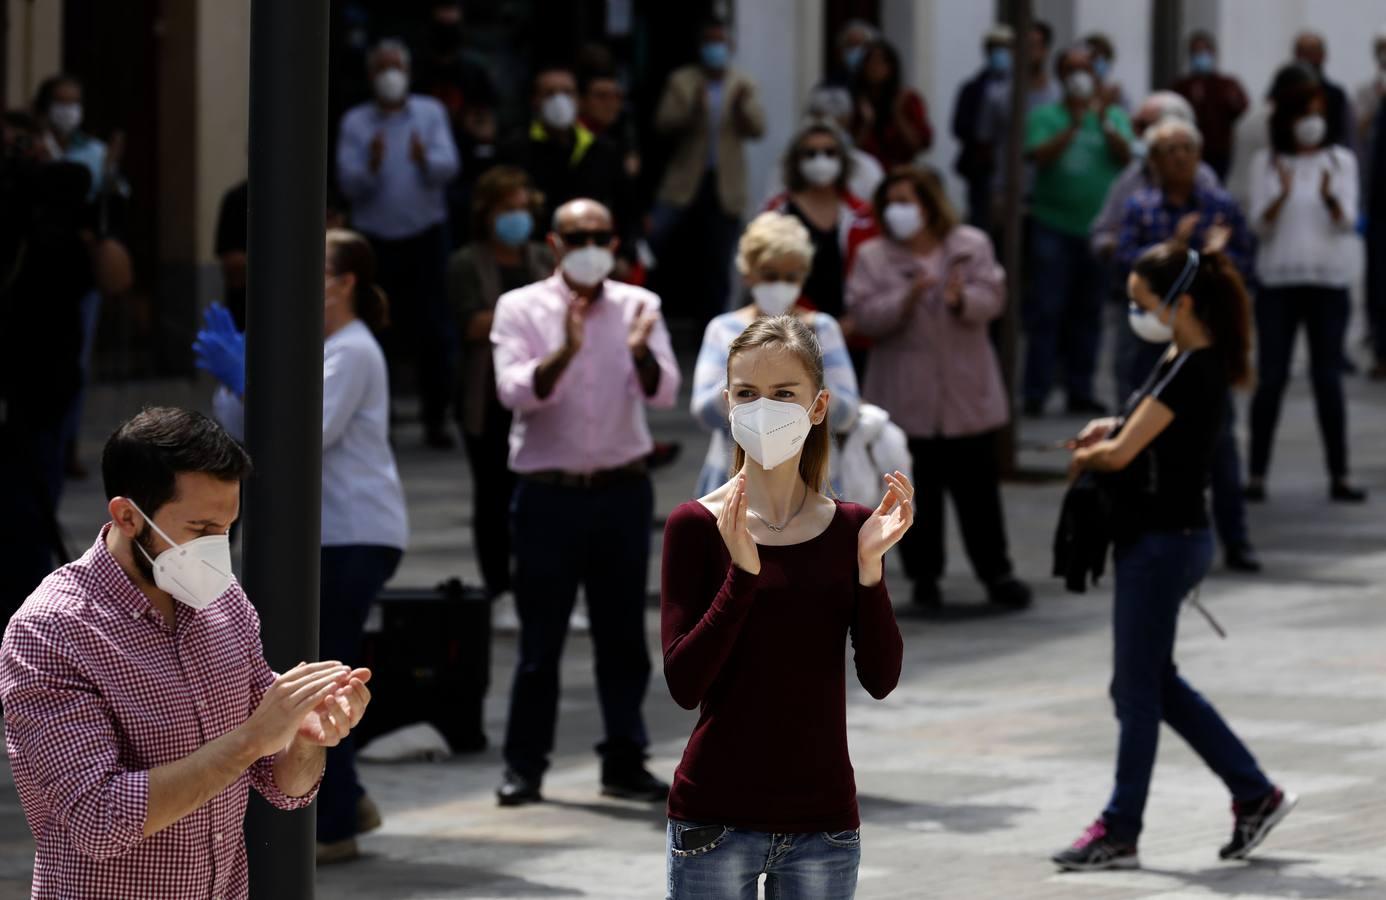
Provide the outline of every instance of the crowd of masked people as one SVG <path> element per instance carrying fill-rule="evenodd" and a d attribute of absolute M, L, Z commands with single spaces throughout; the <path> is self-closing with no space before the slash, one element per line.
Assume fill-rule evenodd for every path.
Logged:
<path fill-rule="evenodd" d="M 925 164 L 935 131 L 923 97 L 903 81 L 900 54 L 870 22 L 852 21 L 835 37 L 833 66 L 800 111 L 766 110 L 723 22 L 709 21 L 697 35 L 697 61 L 674 71 L 662 89 L 652 123 L 669 150 L 662 173 L 649 179 L 612 54 L 599 46 L 534 67 L 526 123 L 512 134 L 498 134 L 495 85 L 468 52 L 458 4 L 439 1 L 429 14 L 447 38 L 420 49 L 386 36 L 366 57 L 371 94 L 336 124 L 332 182 L 341 206 L 326 237 L 323 458 L 323 653 L 353 663 L 371 600 L 397 569 L 410 534 L 392 434 L 401 382 L 417 395 L 426 444 L 448 450 L 460 434 L 475 483 L 474 541 L 487 594 L 513 596 L 521 627 L 498 799 L 503 806 L 537 802 L 555 740 L 561 657 L 579 585 L 587 599 L 606 739 L 598 748 L 605 793 L 662 801 L 669 788 L 643 766 L 648 739 L 640 709 L 651 672 L 643 617 L 653 501 L 649 472 L 675 450 L 652 439 L 644 409 L 675 404 L 682 377 L 663 312 L 678 295 L 705 332 L 691 380 L 691 414 L 710 434 L 696 497 L 721 489 L 744 437 L 729 416 L 728 357 L 745 331 L 766 317 L 794 316 L 817 343 L 832 451 L 824 472 L 837 495 L 875 507 L 884 475 L 899 472 L 918 521 L 899 543 L 916 605 L 931 611 L 943 603 L 945 496 L 951 498 L 968 561 L 992 604 L 1022 610 L 1032 598 L 1010 558 L 999 480 L 999 441 L 1013 413 L 991 333 L 1007 302 L 997 249 L 1001 202 L 1014 176 L 1025 202 L 1024 363 L 1017 407 L 1028 417 L 1045 416 L 1057 382 L 1070 415 L 1101 416 L 1142 386 L 1170 338 L 1126 305 L 1130 272 L 1144 252 L 1171 239 L 1199 247 L 1213 230 L 1255 295 L 1258 360 L 1246 469 L 1230 422 L 1223 426 L 1213 469 L 1214 518 L 1229 568 L 1259 571 L 1243 504 L 1267 501 L 1270 456 L 1300 325 L 1309 335 L 1311 375 L 1332 501 L 1364 501 L 1349 472 L 1345 390 L 1352 246 L 1360 230 L 1374 248 L 1386 233 L 1386 190 L 1373 175 L 1386 144 L 1376 139 L 1386 83 L 1386 39 L 1376 46 L 1383 76 L 1352 99 L 1326 77 L 1323 39 L 1305 33 L 1256 110 L 1236 80 L 1220 71 L 1212 35 L 1189 37 L 1189 75 L 1146 98 L 1129 98 L 1113 77 L 1116 47 L 1101 34 L 1058 49 L 1043 22 L 1022 37 L 999 25 L 982 36 L 983 68 L 960 89 L 952 112 L 967 209 L 955 209 L 937 169 Z M 100 297 L 123 289 L 107 211 L 121 191 L 117 148 L 81 133 L 80 84 L 63 77 L 41 94 L 32 117 L 6 118 L 3 190 L 29 212 L 5 217 L 4 302 L 46 320 L 27 327 L 65 340 L 61 399 L 14 390 L 33 369 L 36 346 L 3 353 L 5 452 L 28 454 L 37 473 L 62 466 Z M 239 184 L 224 198 L 215 246 L 226 284 L 194 346 L 198 365 L 217 378 L 216 418 L 239 435 L 244 376 L 247 187 Z M 356 781 L 349 739 L 328 751 L 318 822 L 321 861 L 355 857 L 356 835 L 379 825 L 379 815 Z M 29 530 L 7 545 L 36 548 L 30 566 L 6 569 L 31 589 L 50 567 L 33 523 L 53 523 L 58 485 L 29 478 L 5 527 Z M 800 121 L 767 185 L 749 184 L 745 151 L 776 114 Z M 1376 378 L 1386 373 L 1385 277 L 1371 265 L 1367 274 Z M 1095 385 L 1105 319 L 1119 312 L 1114 398 L 1099 398 Z M 1008 171 L 1013 78 L 1025 78 L 1024 166 Z M 23 304 L 36 279 L 58 272 L 69 303 Z M 752 428 L 762 458 L 776 455 L 772 401 Z M 795 386 L 783 384 L 764 396 L 784 407 Z"/>

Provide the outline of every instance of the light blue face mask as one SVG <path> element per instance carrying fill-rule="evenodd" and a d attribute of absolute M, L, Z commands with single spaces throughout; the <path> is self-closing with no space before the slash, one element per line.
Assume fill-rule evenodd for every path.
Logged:
<path fill-rule="evenodd" d="M 866 44 L 860 44 L 847 49 L 844 54 L 844 62 L 849 73 L 855 73 L 860 66 L 865 56 L 866 48 Z"/>
<path fill-rule="evenodd" d="M 1211 74 L 1214 70 L 1215 60 L 1212 54 L 1206 51 L 1200 51 L 1193 54 L 1190 59 L 1190 63 L 1192 71 L 1197 74 Z"/>
<path fill-rule="evenodd" d="M 1093 58 L 1092 63 L 1094 73 L 1099 81 L 1105 81 L 1110 73 L 1111 69 L 1111 62 L 1104 57 L 1099 56 Z"/>
<path fill-rule="evenodd" d="M 530 212 L 524 209 L 517 209 L 504 212 L 497 215 L 494 221 L 494 232 L 497 239 L 508 246 L 513 247 L 521 246 L 529 239 L 533 230 L 533 218 Z"/>
<path fill-rule="evenodd" d="M 1001 74 L 1009 74 L 1012 69 L 1012 54 L 1009 48 L 1001 47 L 996 47 L 991 49 L 988 55 L 989 66 L 992 71 Z"/>
<path fill-rule="evenodd" d="M 702 44 L 700 50 L 701 58 L 705 67 L 714 70 L 722 70 L 726 68 L 730 57 L 730 48 L 726 42 L 711 42 Z"/>

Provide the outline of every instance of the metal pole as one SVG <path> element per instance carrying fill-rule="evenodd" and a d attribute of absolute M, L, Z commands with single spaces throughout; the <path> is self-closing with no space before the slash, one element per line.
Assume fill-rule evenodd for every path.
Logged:
<path fill-rule="evenodd" d="M 1007 306 L 1001 329 L 1000 352 L 1003 377 L 1012 411 L 1008 424 L 1003 433 L 1000 455 L 1003 475 L 1014 475 L 1017 467 L 1018 424 L 1015 400 L 1020 312 L 1023 295 L 1022 284 L 1023 246 L 1023 204 L 1024 171 L 1023 146 L 1028 103 L 1028 60 L 1025 56 L 1032 16 L 1030 0 L 1004 0 L 1005 17 L 1015 31 L 1015 51 L 1011 91 L 1011 110 L 1006 167 L 1004 210 L 1004 264 L 1007 276 Z"/>
<path fill-rule="evenodd" d="M 266 659 L 277 672 L 317 657 L 320 535 L 324 231 L 329 0 L 252 0 L 250 63 L 250 117 L 246 433 L 256 472 L 245 487 L 244 585 L 259 610 Z M 291 813 L 274 810 L 254 795 L 246 827 L 250 866 L 250 895 L 259 900 L 312 900 L 315 874 L 315 808 Z"/>
<path fill-rule="evenodd" d="M 1179 73 L 1184 35 L 1183 0 L 1155 0 L 1151 9 L 1151 91 L 1166 88 L 1175 81 Z"/>

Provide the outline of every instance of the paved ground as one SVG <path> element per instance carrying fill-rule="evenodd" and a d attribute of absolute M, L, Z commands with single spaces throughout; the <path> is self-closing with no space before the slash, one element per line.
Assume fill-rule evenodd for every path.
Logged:
<path fill-rule="evenodd" d="M 1006 500 L 1017 564 L 1040 589 L 1035 609 L 1020 615 L 991 616 L 963 571 L 954 539 L 954 573 L 944 587 L 956 609 L 942 622 L 908 617 L 907 582 L 891 571 L 908 653 L 900 688 L 879 704 L 858 689 L 850 695 L 849 720 L 864 822 L 861 898 L 1386 898 L 1386 590 L 1386 531 L 1386 387 L 1350 383 L 1356 470 L 1378 496 L 1365 508 L 1344 509 L 1327 504 L 1311 410 L 1301 383 L 1286 408 L 1270 504 L 1253 509 L 1254 533 L 1270 571 L 1258 578 L 1212 578 L 1202 597 L 1231 633 L 1223 642 L 1193 613 L 1181 625 L 1179 656 L 1184 673 L 1216 701 L 1274 777 L 1303 795 L 1302 805 L 1250 864 L 1220 864 L 1215 850 L 1231 828 L 1226 796 L 1194 756 L 1168 732 L 1161 749 L 1139 873 L 1058 876 L 1045 858 L 1092 820 L 1109 790 L 1115 729 L 1107 699 L 1109 594 L 1067 595 L 1047 576 L 1049 543 L 1061 487 L 1051 479 L 1009 485 Z M 495 750 L 443 763 L 364 767 L 363 778 L 386 814 L 385 828 L 364 840 L 365 860 L 320 871 L 318 896 L 330 898 L 653 898 L 663 896 L 663 819 L 660 810 L 603 800 L 596 794 L 597 765 L 590 748 L 599 738 L 588 640 L 579 635 L 569 644 L 559 747 L 544 806 L 502 812 L 491 797 L 501 767 Z M 463 457 L 416 450 L 415 434 L 400 439 L 415 538 L 396 583 L 424 586 L 452 573 L 476 580 L 467 531 L 470 491 Z M 203 387 L 163 382 L 101 390 L 93 407 L 89 452 L 112 422 L 145 401 L 201 403 Z M 0 897 L 25 895 L 32 849 L 12 790 L 0 791 Z M 671 702 L 657 673 L 647 705 L 656 772 L 670 776 L 695 718 Z M 684 415 L 657 416 L 660 435 L 685 441 L 685 457 L 658 477 L 658 508 L 663 515 L 689 493 L 704 444 Z M 88 482 L 66 497 L 62 521 L 82 546 L 102 521 L 97 485 Z M 498 636 L 486 727 L 494 741 L 501 733 L 515 640 Z M 1052 420 L 1026 426 L 1025 440 L 1033 446 L 1069 434 L 1075 423 Z M 1064 462 L 1059 455 L 1026 452 L 1027 468 L 1056 472 Z M 654 647 L 658 613 L 648 619 Z"/>

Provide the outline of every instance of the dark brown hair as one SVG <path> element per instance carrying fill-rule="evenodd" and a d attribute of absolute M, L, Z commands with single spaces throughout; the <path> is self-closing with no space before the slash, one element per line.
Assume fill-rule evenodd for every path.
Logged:
<path fill-rule="evenodd" d="M 252 471 L 251 459 L 245 450 L 219 425 L 204 414 L 176 407 L 149 407 L 118 427 L 106 441 L 101 462 L 103 480 L 107 498 L 125 497 L 134 501 L 148 518 L 155 516 L 161 507 L 176 498 L 176 476 L 181 473 L 204 473 L 224 482 L 244 481 Z"/>
<path fill-rule="evenodd" d="M 1236 268 L 1224 254 L 1212 252 L 1201 254 L 1193 281 L 1184 292 L 1192 297 L 1194 314 L 1209 330 L 1215 351 L 1223 358 L 1231 385 L 1238 387 L 1246 387 L 1252 378 L 1249 358 L 1250 340 L 1250 302 L 1242 279 Z M 1134 263 L 1132 271 L 1145 280 L 1155 294 L 1164 297 L 1180 277 L 1188 261 L 1188 246 L 1172 240 L 1155 245 L 1143 253 Z"/>
<path fill-rule="evenodd" d="M 472 200 L 472 236 L 474 240 L 485 241 L 491 237 L 489 219 L 501 203 L 514 191 L 524 189 L 530 192 L 530 211 L 536 222 L 536 232 L 538 232 L 544 196 L 535 189 L 532 179 L 522 168 L 509 165 L 498 165 L 487 170 L 476 182 Z"/>
<path fill-rule="evenodd" d="M 808 374 L 815 389 L 815 396 L 825 388 L 823 352 L 815 332 L 794 314 L 775 317 L 763 317 L 754 322 L 732 341 L 728 354 L 727 385 L 731 384 L 730 361 L 740 353 L 753 349 L 767 348 L 787 350 L 796 355 Z M 816 491 L 832 490 L 828 484 L 831 447 L 828 419 L 826 414 L 823 421 L 812 427 L 802 449 L 799 464 L 799 476 L 809 488 Z M 734 450 L 731 474 L 739 472 L 745 464 L 746 452 L 737 444 Z"/>
<path fill-rule="evenodd" d="M 372 331 L 379 331 L 390 325 L 388 296 L 376 282 L 376 263 L 373 251 L 368 241 L 359 233 L 344 229 L 329 229 L 326 236 L 327 246 L 327 262 L 334 275 L 355 275 L 355 284 L 352 300 L 354 312 Z"/>
<path fill-rule="evenodd" d="M 878 185 L 872 199 L 873 210 L 880 227 L 885 231 L 884 211 L 888 203 L 887 195 L 892 185 L 902 182 L 909 183 L 928 217 L 928 230 L 940 241 L 946 238 L 949 233 L 960 224 L 959 215 L 948 200 L 939 176 L 931 170 L 913 166 L 901 166 L 892 170 Z"/>
<path fill-rule="evenodd" d="M 1271 97 L 1273 109 L 1268 125 L 1271 146 L 1275 154 L 1294 155 L 1300 150 L 1294 131 L 1294 123 L 1306 114 L 1315 99 L 1326 98 L 1320 79 L 1313 70 L 1301 63 L 1295 63 L 1281 69 L 1274 80 Z M 1328 146 L 1334 136 L 1326 131 L 1320 146 Z"/>

